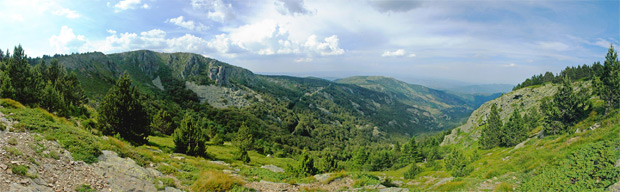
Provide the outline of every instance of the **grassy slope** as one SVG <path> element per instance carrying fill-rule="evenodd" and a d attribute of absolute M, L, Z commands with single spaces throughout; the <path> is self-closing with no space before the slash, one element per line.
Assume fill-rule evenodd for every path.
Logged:
<path fill-rule="evenodd" d="M 298 179 L 290 179 L 287 174 L 275 173 L 259 167 L 269 164 L 284 168 L 288 165 L 297 165 L 296 160 L 289 158 L 269 158 L 252 151 L 248 152 L 252 161 L 247 164 L 234 160 L 232 155 L 236 148 L 228 143 L 221 146 L 209 145 L 208 149 L 212 161 L 223 161 L 230 164 L 230 166 L 207 162 L 211 160 L 200 157 L 187 156 L 182 154 L 172 153 L 174 143 L 170 137 L 149 137 L 149 145 L 137 146 L 132 146 L 127 142 L 109 136 L 97 136 L 97 131 L 78 126 L 83 119 L 67 119 L 55 116 L 40 108 L 28 108 L 10 99 L 0 99 L 0 112 L 7 114 L 14 114 L 9 117 L 19 122 L 13 130 L 20 131 L 25 130 L 42 134 L 45 139 L 57 141 L 63 147 L 71 152 L 74 159 L 92 163 L 97 161 L 97 156 L 101 154 L 101 150 L 109 150 L 117 152 L 120 156 L 134 159 L 139 165 L 146 166 L 152 164 L 165 175 L 159 179 L 165 184 L 189 190 L 195 182 L 215 174 L 222 174 L 224 170 L 239 169 L 239 174 L 247 177 L 277 182 L 307 182 L 312 180 L 306 178 Z M 183 157 L 183 159 L 173 158 L 174 157 Z M 244 182 L 237 179 L 239 183 Z"/>
<path fill-rule="evenodd" d="M 470 139 L 471 141 L 462 140 L 456 144 L 448 145 L 443 149 L 454 148 L 464 151 L 470 158 L 476 152 L 480 158 L 468 164 L 474 167 L 474 171 L 469 176 L 462 178 L 455 178 L 449 182 L 437 185 L 441 178 L 452 177 L 443 169 L 435 170 L 426 167 L 424 172 L 417 175 L 414 180 L 404 180 L 405 184 L 411 181 L 412 185 L 407 186 L 415 190 L 462 191 L 489 191 L 502 190 L 511 191 L 519 187 L 525 179 L 540 173 L 542 167 L 552 165 L 567 157 L 567 155 L 584 145 L 601 141 L 616 141 L 620 136 L 620 114 L 614 113 L 604 117 L 599 113 L 603 111 L 603 103 L 597 99 L 592 99 L 594 105 L 590 115 L 573 126 L 573 130 L 579 129 L 588 131 L 577 133 L 547 136 L 541 139 L 533 137 L 526 141 L 524 146 L 518 149 L 514 147 L 498 147 L 487 150 L 480 150 L 476 141 L 465 132 L 457 133 L 464 139 Z M 378 175 L 385 174 L 400 179 L 409 166 L 397 170 L 373 173 Z M 529 135 L 534 135 L 543 128 L 541 126 L 531 131 Z M 595 123 L 602 127 L 594 130 L 588 130 Z M 417 163 L 424 168 L 426 163 Z M 471 143 L 471 145 L 463 145 L 459 143 Z"/>

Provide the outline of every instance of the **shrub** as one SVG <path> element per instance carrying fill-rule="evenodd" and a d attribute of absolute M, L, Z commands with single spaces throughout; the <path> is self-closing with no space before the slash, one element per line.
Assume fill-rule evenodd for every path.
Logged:
<path fill-rule="evenodd" d="M 222 172 L 216 171 L 205 171 L 201 173 L 200 177 L 191 187 L 192 191 L 229 191 L 237 186 L 242 186 L 242 181 L 238 178 L 236 178 Z"/>
<path fill-rule="evenodd" d="M 96 192 L 97 190 L 92 188 L 91 186 L 86 184 L 82 184 L 82 185 L 77 186 L 75 190 L 77 192 Z"/>
<path fill-rule="evenodd" d="M 29 167 L 25 165 L 14 165 L 11 170 L 12 170 L 13 173 L 16 174 L 23 176 L 26 176 L 28 172 Z"/>
<path fill-rule="evenodd" d="M 404 178 L 407 179 L 414 179 L 415 175 L 416 175 L 422 171 L 421 168 L 414 163 L 410 166 L 410 167 L 404 174 Z"/>
<path fill-rule="evenodd" d="M 616 149 L 620 146 L 617 141 L 602 141 L 600 142 L 588 144 L 575 150 L 566 157 L 555 164 L 551 166 L 544 167 L 541 172 L 525 181 L 519 190 L 526 191 L 587 191 L 602 190 L 615 183 L 620 175 L 620 167 L 615 167 L 614 164 L 620 155 Z"/>
<path fill-rule="evenodd" d="M 8 144 L 13 145 L 17 145 L 18 144 L 17 139 L 13 137 L 14 138 L 10 138 L 8 141 Z"/>
<path fill-rule="evenodd" d="M 22 104 L 14 100 L 10 99 L 0 99 L 0 105 L 9 108 L 21 109 L 25 108 Z"/>
<path fill-rule="evenodd" d="M 178 171 L 177 170 L 177 169 L 171 166 L 166 165 L 162 164 L 163 165 L 159 165 L 156 169 L 162 173 L 163 174 L 172 174 Z"/>
<path fill-rule="evenodd" d="M 5 146 L 4 148 L 3 146 L 3 149 L 13 156 L 21 156 L 22 154 L 22 152 L 18 149 L 14 147 Z"/>

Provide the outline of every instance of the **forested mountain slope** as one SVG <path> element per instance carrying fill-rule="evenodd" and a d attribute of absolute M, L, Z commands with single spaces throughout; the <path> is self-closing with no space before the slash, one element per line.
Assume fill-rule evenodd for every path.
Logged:
<path fill-rule="evenodd" d="M 337 124 L 347 121 L 345 117 L 336 116 L 362 117 L 360 122 L 354 122 L 357 126 L 366 127 L 375 134 L 404 133 L 411 134 L 446 129 L 456 124 L 477 107 L 467 100 L 439 91 L 416 85 L 404 85 L 413 93 L 405 96 L 379 90 L 363 85 L 357 86 L 343 80 L 335 82 L 313 78 L 302 78 L 283 76 L 268 76 L 255 74 L 248 70 L 195 54 L 187 53 L 159 53 L 145 50 L 106 55 L 98 52 L 79 54 L 53 56 L 63 65 L 71 70 L 76 71 L 80 80 L 83 84 L 86 92 L 95 101 L 100 100 L 113 82 L 123 71 L 127 71 L 138 88 L 158 98 L 171 98 L 181 104 L 185 100 L 199 100 L 218 108 L 225 108 L 229 106 L 240 107 L 281 104 L 296 114 L 310 114 L 325 120 L 324 124 Z M 291 126 L 296 126 L 303 117 L 295 117 Z M 394 82 L 386 81 L 386 86 L 402 83 L 392 79 Z M 286 118 L 273 113 L 268 115 L 276 119 Z M 479 101 L 492 98 L 474 98 Z M 44 57 L 46 61 L 52 57 Z"/>

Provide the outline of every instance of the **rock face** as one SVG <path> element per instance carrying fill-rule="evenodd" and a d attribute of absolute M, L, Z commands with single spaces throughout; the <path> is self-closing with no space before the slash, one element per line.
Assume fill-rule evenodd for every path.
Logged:
<path fill-rule="evenodd" d="M 103 154 L 98 157 L 99 162 L 94 164 L 96 168 L 97 173 L 106 177 L 105 179 L 109 184 L 108 188 L 114 191 L 158 191 L 152 183 L 156 176 L 161 176 L 160 172 L 151 168 L 143 168 L 137 165 L 132 159 L 119 157 L 115 152 L 109 151 L 102 151 Z"/>

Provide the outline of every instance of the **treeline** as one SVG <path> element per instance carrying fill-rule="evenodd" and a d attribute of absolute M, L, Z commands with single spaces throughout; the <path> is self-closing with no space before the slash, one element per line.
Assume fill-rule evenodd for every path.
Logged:
<path fill-rule="evenodd" d="M 560 72 L 560 73 L 555 75 L 551 72 L 546 72 L 543 74 L 535 75 L 527 79 L 523 82 L 517 85 L 513 89 L 513 91 L 519 89 L 530 86 L 539 85 L 549 82 L 556 83 L 561 83 L 564 78 L 568 78 L 572 80 L 592 80 L 596 77 L 602 75 L 604 71 L 604 66 L 599 62 L 595 62 L 591 65 L 582 64 L 582 66 L 572 67 L 567 67 Z"/>
<path fill-rule="evenodd" d="M 75 73 L 69 72 L 60 65 L 57 60 L 52 60 L 48 64 L 42 60 L 38 64 L 33 66 L 28 63 L 28 58 L 25 54 L 21 45 L 15 47 L 12 54 L 7 49 L 6 53 L 0 50 L 0 81 L 0 97 L 12 99 L 33 107 L 41 107 L 60 116 L 85 115 L 85 108 L 81 105 L 87 102 L 87 99 Z"/>

